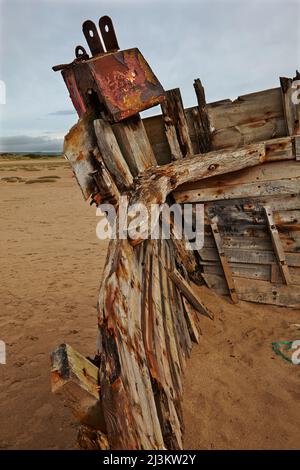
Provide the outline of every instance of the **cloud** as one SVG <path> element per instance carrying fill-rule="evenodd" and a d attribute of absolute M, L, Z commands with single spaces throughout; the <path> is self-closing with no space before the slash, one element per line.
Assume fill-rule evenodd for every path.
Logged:
<path fill-rule="evenodd" d="M 59 116 L 73 115 L 76 114 L 75 110 L 69 109 L 65 109 L 67 110 L 60 110 L 48 113 L 48 115 Z"/>
<path fill-rule="evenodd" d="M 60 137 L 51 137 L 43 135 L 39 136 L 17 135 L 19 136 L 11 136 L 1 137 L 0 144 L 0 152 L 6 152 L 10 153 L 17 152 L 61 152 L 63 145 L 63 139 Z"/>

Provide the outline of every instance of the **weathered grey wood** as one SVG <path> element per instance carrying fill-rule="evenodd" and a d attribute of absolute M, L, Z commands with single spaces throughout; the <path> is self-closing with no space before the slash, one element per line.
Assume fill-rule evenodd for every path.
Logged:
<path fill-rule="evenodd" d="M 172 159 L 172 160 L 176 160 L 193 155 L 193 149 L 189 134 L 189 131 L 186 120 L 181 95 L 180 90 L 178 88 L 166 91 L 166 100 L 161 105 L 165 127 L 166 136 L 169 143 Z"/>
<path fill-rule="evenodd" d="M 210 122 L 212 127 L 216 129 L 221 129 L 235 126 L 251 122 L 260 121 L 266 118 L 283 117 L 283 112 L 280 88 L 271 89 L 239 96 L 235 101 L 227 100 L 209 104 L 208 109 Z"/>
<path fill-rule="evenodd" d="M 256 252 L 252 250 L 240 249 L 239 250 L 233 249 L 225 249 L 225 253 L 230 263 L 262 264 L 275 264 L 277 263 L 275 255 L 273 252 L 261 251 Z M 215 249 L 211 248 L 204 248 L 199 250 L 199 254 L 202 260 L 207 261 L 219 261 L 218 255 Z M 286 253 L 286 258 L 288 266 L 300 266 L 300 253 Z"/>
<path fill-rule="evenodd" d="M 285 119 L 282 117 L 267 118 L 268 117 L 259 121 L 249 122 L 231 127 L 222 128 L 214 131 L 212 135 L 212 144 L 214 149 L 221 149 L 236 148 L 257 142 L 286 136 L 286 132 Z M 193 139 L 193 135 L 190 137 Z"/>
<path fill-rule="evenodd" d="M 89 114 L 85 114 L 71 129 L 65 137 L 64 142 L 64 154 L 71 166 L 74 174 L 85 199 L 89 199 L 92 196 L 98 203 L 103 202 L 108 202 L 117 203 L 119 196 L 118 190 L 105 166 L 98 149 L 97 142 L 93 126 L 93 116 Z"/>
<path fill-rule="evenodd" d="M 295 146 L 295 155 L 296 161 L 300 161 L 300 136 L 295 136 L 294 140 Z"/>
<path fill-rule="evenodd" d="M 215 175 L 237 170 L 243 168 L 257 165 L 265 161 L 265 157 L 264 144 L 247 147 L 231 152 L 212 152 L 205 154 L 201 154 L 189 159 L 183 159 L 154 169 L 140 177 L 135 191 L 129 203 L 134 204 L 141 203 L 147 208 L 148 214 L 151 214 L 151 205 L 164 203 L 169 193 L 177 188 L 181 184 L 203 178 L 208 178 Z M 149 231 L 148 220 L 140 222 L 139 227 L 140 236 L 130 242 L 135 245 L 148 237 Z M 136 211 L 128 212 L 129 219 L 136 217 Z"/>
<path fill-rule="evenodd" d="M 294 83 L 300 80 L 300 75 L 297 70 L 295 79 L 290 78 L 280 77 L 280 81 L 282 93 L 282 97 L 284 113 L 286 124 L 287 134 L 291 135 L 300 134 L 300 118 L 299 91 L 300 86 Z M 298 89 L 298 94 L 296 93 Z"/>
<path fill-rule="evenodd" d="M 300 165 L 294 160 L 290 161 L 277 161 L 268 163 L 268 165 L 260 165 L 248 168 L 246 168 L 220 176 L 215 176 L 209 179 L 201 180 L 184 184 L 178 189 L 183 191 L 188 190 L 218 189 L 226 191 L 227 186 L 250 184 L 257 182 L 257 183 L 271 181 L 282 179 L 300 178 Z"/>
<path fill-rule="evenodd" d="M 200 79 L 195 79 L 194 83 L 194 87 L 197 97 L 198 107 L 193 109 L 193 122 L 195 130 L 197 141 L 198 153 L 206 153 L 212 150 L 212 138 L 205 96 L 205 92 Z"/>
<path fill-rule="evenodd" d="M 288 194 L 296 194 L 299 192 L 300 184 L 300 176 L 299 178 L 283 179 L 279 179 L 274 181 L 254 182 L 255 183 L 228 185 L 223 187 L 207 188 L 199 190 L 175 191 L 173 194 L 176 202 L 179 203 L 203 202 L 217 200 L 225 200 L 230 199 L 272 196 Z"/>
<path fill-rule="evenodd" d="M 51 384 L 53 392 L 62 394 L 66 403 L 71 409 L 76 418 L 83 424 L 106 433 L 106 423 L 105 423 L 98 379 L 98 368 L 87 359 L 80 354 L 67 344 L 62 344 L 56 350 L 51 353 Z"/>
<path fill-rule="evenodd" d="M 199 320 L 196 312 L 193 307 L 189 302 L 184 296 L 182 296 L 183 306 L 184 304 L 185 315 L 189 331 L 192 341 L 198 344 L 199 344 L 199 336 L 200 338 L 199 329 Z"/>
<path fill-rule="evenodd" d="M 170 278 L 181 292 L 198 312 L 212 319 L 213 315 L 201 301 L 197 295 L 194 292 L 192 288 L 177 270 L 173 270 L 173 271 L 169 273 Z"/>
<path fill-rule="evenodd" d="M 239 263 L 230 263 L 230 267 L 232 274 L 235 278 L 238 277 L 242 277 L 252 279 L 257 279 L 261 280 L 270 281 L 271 279 L 271 268 L 276 265 L 243 264 Z M 223 277 L 223 270 L 220 263 L 214 263 L 209 265 L 205 264 L 202 266 L 204 274 L 216 274 Z"/>
<path fill-rule="evenodd" d="M 114 124 L 112 127 L 123 155 L 133 176 L 137 176 L 141 172 L 152 166 L 158 165 L 157 163 L 142 121 L 139 115 L 137 115 L 127 119 L 121 123 Z"/>
<path fill-rule="evenodd" d="M 243 300 L 254 302 L 272 304 L 284 306 L 288 306 L 294 308 L 300 308 L 300 289 L 293 287 L 295 286 L 279 285 L 273 285 L 265 281 L 237 278 L 235 281 L 239 298 Z"/>
<path fill-rule="evenodd" d="M 228 287 L 229 293 L 233 303 L 238 303 L 238 298 L 236 292 L 235 286 L 231 271 L 225 252 L 223 248 L 222 240 L 217 223 L 217 218 L 212 220 L 210 225 L 215 242 L 217 251 L 218 253 L 223 270 L 224 275 Z"/>
<path fill-rule="evenodd" d="M 133 183 L 133 178 L 128 166 L 122 154 L 111 126 L 109 123 L 101 119 L 94 120 L 94 127 L 100 152 L 106 166 L 114 180 L 119 190 L 129 189 Z"/>
<path fill-rule="evenodd" d="M 291 284 L 291 279 L 288 266 L 287 265 L 286 257 L 282 246 L 278 231 L 275 224 L 273 214 L 271 208 L 267 206 L 264 208 L 269 229 L 274 249 L 283 278 L 286 284 Z"/>

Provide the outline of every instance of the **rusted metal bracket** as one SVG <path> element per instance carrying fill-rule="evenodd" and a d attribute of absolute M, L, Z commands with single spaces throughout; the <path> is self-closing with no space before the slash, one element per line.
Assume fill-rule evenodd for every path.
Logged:
<path fill-rule="evenodd" d="M 75 58 L 72 63 L 53 66 L 53 71 L 61 71 L 62 75 L 70 94 L 71 99 L 80 118 L 91 108 L 98 117 L 113 122 L 118 122 L 163 102 L 165 98 L 165 91 L 140 51 L 136 48 L 120 51 L 112 20 L 107 16 L 102 16 L 99 21 L 99 27 L 101 34 L 99 34 L 95 23 L 89 19 L 83 23 L 82 30 L 90 49 L 92 56 L 90 57 L 83 46 L 78 45 L 75 50 Z"/>

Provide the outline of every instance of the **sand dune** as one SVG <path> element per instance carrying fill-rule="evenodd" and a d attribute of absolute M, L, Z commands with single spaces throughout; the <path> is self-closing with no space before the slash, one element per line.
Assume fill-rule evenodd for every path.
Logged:
<path fill-rule="evenodd" d="M 0 449 L 76 449 L 76 422 L 61 400 L 50 393 L 49 354 L 60 342 L 68 342 L 84 355 L 91 355 L 95 352 L 96 328 L 96 300 L 108 243 L 97 240 L 95 231 L 97 220 L 94 208 L 85 203 L 69 168 L 62 159 L 36 161 L 0 162 L 0 195 L 1 217 L 0 250 L 1 275 L 0 292 L 0 339 L 7 343 L 7 365 L 0 365 Z M 299 322 L 299 312 L 286 309 L 245 303 L 234 306 L 225 298 L 220 298 L 203 287 L 199 291 L 215 314 L 214 322 L 201 318 L 203 335 L 199 346 L 195 346 L 186 371 L 185 384 L 184 411 L 186 425 L 185 448 L 299 448 L 299 368 L 283 361 L 271 350 L 271 342 L 280 339 L 299 339 L 300 333 L 292 325 Z"/>

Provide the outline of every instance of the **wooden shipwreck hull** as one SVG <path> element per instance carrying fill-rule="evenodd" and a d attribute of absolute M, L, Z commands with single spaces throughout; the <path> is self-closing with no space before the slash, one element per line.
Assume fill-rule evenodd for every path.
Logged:
<path fill-rule="evenodd" d="M 203 283 L 220 294 L 229 295 L 234 303 L 243 300 L 296 307 L 300 307 L 300 155 L 299 104 L 292 97 L 295 90 L 293 79 L 281 79 L 281 87 L 242 96 L 235 101 L 227 100 L 206 104 L 204 90 L 199 79 L 194 83 L 198 104 L 194 108 L 184 109 L 179 89 L 167 91 L 160 115 L 143 119 L 138 114 L 118 123 L 111 123 L 91 110 L 85 113 L 65 138 L 64 153 L 71 165 L 85 199 L 99 204 L 110 203 L 120 212 L 120 195 L 128 196 L 130 203 L 142 203 L 149 209 L 153 203 L 205 204 L 204 247 L 195 251 L 188 250 L 185 241 L 176 238 L 176 226 L 171 219 L 171 239 L 153 240 L 144 236 L 148 229 L 144 220 L 140 221 L 140 238 L 113 239 L 110 243 L 98 301 L 98 348 L 94 361 L 86 359 L 66 345 L 62 345 L 52 353 L 52 390 L 62 393 L 80 422 L 79 443 L 85 449 L 181 449 L 184 429 L 181 405 L 182 395 L 182 379 L 193 342 L 199 342 L 201 315 L 212 316 L 199 297 L 193 283 Z"/>

